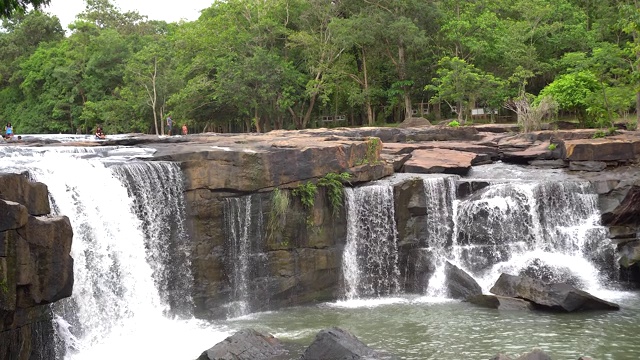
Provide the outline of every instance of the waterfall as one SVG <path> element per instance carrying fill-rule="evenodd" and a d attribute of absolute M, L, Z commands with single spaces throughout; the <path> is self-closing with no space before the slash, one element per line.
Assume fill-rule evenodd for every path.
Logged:
<path fill-rule="evenodd" d="M 190 272 L 188 244 L 184 223 L 183 179 L 179 167 L 168 163 L 123 163 L 127 157 L 96 156 L 90 151 L 58 152 L 56 148 L 44 152 L 23 149 L 11 155 L 11 171 L 29 171 L 30 177 L 47 185 L 52 203 L 52 212 L 69 216 L 74 233 L 71 255 L 74 260 L 74 284 L 73 295 L 52 305 L 57 335 L 62 339 L 55 358 L 82 359 L 132 358 L 146 356 L 162 359 L 194 358 L 217 338 L 221 340 L 227 334 L 218 328 L 203 328 L 190 318 L 191 304 L 190 288 L 192 281 Z M 172 342 L 176 346 L 156 346 L 164 342 Z M 188 318 L 174 318 L 174 313 Z M 128 154 L 135 154 L 136 150 L 126 150 Z"/>
<path fill-rule="evenodd" d="M 427 295 L 435 297 L 445 297 L 444 288 L 445 277 L 444 270 L 444 263 L 446 259 L 450 257 L 450 251 L 454 230 L 457 206 L 457 183 L 458 177 L 452 176 L 448 177 L 430 178 L 423 178 L 423 184 L 425 196 L 426 216 L 426 222 L 427 226 L 425 243 L 431 259 L 435 264 L 436 270 L 428 281 Z"/>
<path fill-rule="evenodd" d="M 228 266 L 230 270 L 231 296 L 232 301 L 228 307 L 228 317 L 236 317 L 245 315 L 251 312 L 256 301 L 260 301 L 257 294 L 258 281 L 257 276 L 257 269 L 265 263 L 266 257 L 261 247 L 264 232 L 262 212 L 262 203 L 259 196 L 248 196 L 227 198 L 224 207 L 226 236 L 227 242 L 226 246 L 229 262 Z M 256 204 L 252 205 L 255 200 Z"/>
<path fill-rule="evenodd" d="M 342 270 L 345 286 L 345 294 L 347 299 L 353 299 L 361 297 L 372 297 L 393 294 L 400 290 L 399 279 L 397 239 L 393 192 L 392 185 L 382 183 L 351 189 L 345 189 L 347 210 L 347 238 L 342 261 Z"/>
<path fill-rule="evenodd" d="M 554 182 L 519 182 L 493 183 L 487 188 L 477 192 L 465 199 L 456 201 L 454 207 L 454 230 L 452 234 L 451 247 L 437 250 L 444 253 L 447 258 L 469 272 L 477 278 L 485 290 L 489 289 L 502 272 L 533 276 L 549 282 L 569 282 L 588 290 L 597 290 L 600 286 L 601 270 L 613 270 L 613 249 L 608 243 L 606 229 L 601 226 L 596 194 L 590 183 L 574 181 Z M 429 295 L 442 294 L 443 281 L 435 274 L 429 285 Z"/>
<path fill-rule="evenodd" d="M 171 311 L 186 316 L 191 315 L 193 306 L 191 297 L 184 294 L 191 294 L 191 287 L 193 279 L 190 269 L 190 250 L 184 222 L 185 218 L 184 188 L 181 170 L 177 164 L 166 162 L 136 162 L 112 167 L 114 173 L 126 186 L 129 196 L 133 201 L 133 209 L 141 223 L 145 246 L 147 250 L 146 259 L 153 270 L 153 277 L 156 287 L 159 291 L 162 301 L 170 307 Z"/>

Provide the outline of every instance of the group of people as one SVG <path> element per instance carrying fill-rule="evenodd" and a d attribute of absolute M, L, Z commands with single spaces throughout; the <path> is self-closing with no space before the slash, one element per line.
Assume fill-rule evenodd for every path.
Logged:
<path fill-rule="evenodd" d="M 168 116 L 166 120 L 168 121 L 166 122 L 167 128 L 167 133 L 168 135 L 172 135 L 173 120 L 172 120 L 171 116 Z M 182 135 L 187 135 L 188 133 L 188 129 L 186 125 L 187 124 L 183 124 L 181 129 L 182 131 Z"/>

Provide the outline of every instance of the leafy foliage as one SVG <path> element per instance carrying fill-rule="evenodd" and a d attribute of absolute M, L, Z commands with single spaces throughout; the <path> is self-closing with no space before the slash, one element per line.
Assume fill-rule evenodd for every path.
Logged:
<path fill-rule="evenodd" d="M 343 184 L 351 179 L 351 174 L 344 172 L 342 173 L 328 173 L 318 181 L 318 186 L 326 188 L 328 197 L 331 205 L 332 212 L 336 217 L 339 213 L 340 209 L 343 205 Z"/>
<path fill-rule="evenodd" d="M 371 0 L 335 1 L 313 0 L 233 0 L 213 2 L 196 21 L 173 23 L 151 20 L 135 12 L 122 11 L 109 0 L 86 0 L 87 7 L 70 26 L 66 37 L 58 19 L 36 10 L 26 11 L 30 4 L 39 7 L 49 1 L 10 0 L 1 3 L 0 14 L 4 15 L 0 36 L 0 119 L 13 122 L 18 132 L 42 132 L 91 133 L 99 123 L 109 133 L 132 132 L 163 133 L 163 119 L 170 112 L 176 123 L 185 123 L 194 131 L 238 132 L 321 127 L 320 117 L 345 115 L 349 126 L 398 124 L 419 109 L 428 108 L 430 120 L 453 117 L 463 125 L 474 108 L 502 109 L 506 101 L 519 101 L 518 119 L 523 120 L 522 114 L 533 115 L 547 95 L 553 97 L 561 115 L 577 116 L 583 126 L 609 127 L 619 116 L 625 118 L 637 108 L 640 49 L 640 4 L 629 1 L 576 1 L 558 0 L 470 1 Z M 523 126 L 528 129 L 536 127 L 535 121 Z"/>

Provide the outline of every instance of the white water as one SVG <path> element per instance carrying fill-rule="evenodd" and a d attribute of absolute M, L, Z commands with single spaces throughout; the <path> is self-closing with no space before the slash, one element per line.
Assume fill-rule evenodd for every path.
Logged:
<path fill-rule="evenodd" d="M 466 199 L 443 203 L 441 213 L 453 213 L 453 231 L 450 238 L 440 235 L 439 242 L 429 238 L 427 243 L 433 253 L 448 260 L 473 275 L 487 293 L 502 272 L 518 275 L 527 271 L 543 277 L 548 281 L 574 281 L 577 286 L 588 291 L 598 291 L 602 289 L 602 273 L 612 269 L 614 264 L 607 264 L 607 255 L 614 251 L 607 238 L 606 229 L 599 224 L 600 215 L 597 202 L 597 196 L 588 183 L 572 181 L 556 182 L 534 181 L 521 182 L 515 181 L 504 183 L 495 183 Z M 440 263 L 429 282 L 427 294 L 431 296 L 446 296 L 444 268 Z M 450 189 L 443 185 L 439 193 L 448 193 Z M 432 199 L 427 195 L 427 201 L 441 203 Z M 431 185 L 425 184 L 427 190 Z"/>
<path fill-rule="evenodd" d="M 228 313 L 229 317 L 236 317 L 247 315 L 250 309 L 249 300 L 249 288 L 248 290 L 251 243 L 250 234 L 252 221 L 251 212 L 251 196 L 226 199 L 225 208 L 225 217 L 226 227 L 230 243 L 229 249 L 231 258 L 233 262 L 233 270 L 231 280 L 233 291 L 232 295 L 233 303 L 229 305 L 229 309 Z"/>
<path fill-rule="evenodd" d="M 66 360 L 91 359 L 137 358 L 172 359 L 193 358 L 228 335 L 227 329 L 211 327 L 190 318 L 181 320 L 165 315 L 170 313 L 162 277 L 158 273 L 159 265 L 154 243 L 161 239 L 165 218 L 153 212 L 172 205 L 165 203 L 154 203 L 162 189 L 162 184 L 153 185 L 152 177 L 145 176 L 146 184 L 139 184 L 144 196 L 135 203 L 122 181 L 122 172 L 118 177 L 101 157 L 81 158 L 91 151 L 57 152 L 58 148 L 34 152 L 29 149 L 20 150 L 3 148 L 3 155 L 11 156 L 10 171 L 28 171 L 32 177 L 48 185 L 54 212 L 68 216 L 74 231 L 72 250 L 75 283 L 72 297 L 56 303 L 54 310 L 58 331 L 66 348 Z M 138 209 L 147 209 L 146 225 L 137 215 Z M 135 178 L 142 168 L 134 166 L 131 172 L 133 182 L 144 180 Z M 183 181 L 175 177 L 170 181 Z M 184 298 L 190 294 L 180 294 Z"/>
<path fill-rule="evenodd" d="M 342 270 L 345 286 L 345 295 L 348 300 L 365 297 L 376 297 L 394 294 L 400 290 L 399 279 L 397 239 L 397 234 L 392 186 L 386 183 L 380 183 L 353 189 L 349 188 L 345 189 L 347 210 L 347 238 L 342 261 Z"/>

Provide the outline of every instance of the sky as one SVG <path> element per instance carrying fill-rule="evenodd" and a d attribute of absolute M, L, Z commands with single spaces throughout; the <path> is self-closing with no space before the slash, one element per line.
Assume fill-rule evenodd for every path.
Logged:
<path fill-rule="evenodd" d="M 151 20 L 164 20 L 168 22 L 176 22 L 182 19 L 189 21 L 196 20 L 200 14 L 201 9 L 208 8 L 215 0 L 181 0 L 177 1 L 173 0 L 111 0 L 112 4 L 121 9 L 122 12 L 131 11 L 136 11 L 142 15 L 146 15 Z M 49 6 L 43 7 L 43 11 L 58 16 L 64 29 L 67 30 L 68 25 L 75 20 L 76 15 L 85 9 L 85 5 L 84 0 L 51 0 Z"/>

